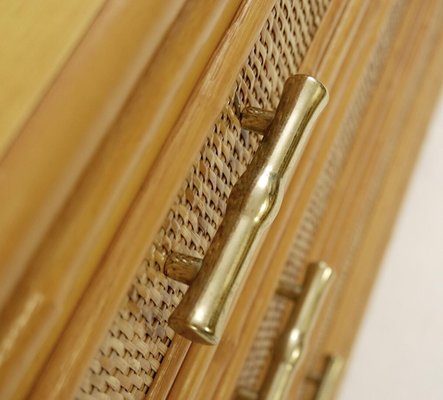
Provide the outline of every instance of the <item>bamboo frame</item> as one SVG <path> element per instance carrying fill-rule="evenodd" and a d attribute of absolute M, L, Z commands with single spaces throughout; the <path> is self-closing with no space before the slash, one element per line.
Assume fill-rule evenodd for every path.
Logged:
<path fill-rule="evenodd" d="M 212 386 L 218 383 L 210 376 L 206 379 L 206 370 L 221 370 L 228 364 L 235 368 L 229 357 L 244 351 L 248 337 L 252 341 L 251 333 L 245 330 L 245 321 L 251 319 L 252 312 L 257 325 L 261 318 L 255 311 L 260 309 L 264 311 L 270 297 L 267 292 L 272 292 L 271 285 L 276 285 L 284 260 L 276 261 L 276 246 L 290 247 L 288 230 L 292 224 L 292 216 L 300 215 L 305 199 L 312 188 L 318 165 L 313 163 L 313 153 L 319 160 L 323 158 L 323 150 L 319 153 L 320 144 L 324 141 L 331 143 L 334 137 L 325 137 L 326 130 L 320 129 L 323 124 L 328 124 L 333 116 L 333 104 L 330 103 L 314 130 L 311 140 L 306 149 L 279 213 L 256 260 L 253 271 L 250 275 L 220 344 L 217 349 L 204 347 L 193 344 L 170 393 L 168 398 L 196 398 L 200 393 L 200 387 Z M 340 97 L 340 93 L 334 93 L 336 79 L 339 75 L 341 63 L 345 58 L 359 21 L 365 12 L 360 5 L 350 2 L 333 2 L 314 40 L 313 45 L 301 67 L 301 71 L 313 74 L 331 88 L 332 96 Z M 260 288 L 260 283 L 264 277 L 265 272 L 269 287 Z M 271 259 L 273 260 L 273 269 L 266 271 Z M 344 90 L 343 86 L 337 85 L 339 90 Z M 202 396 L 211 395 L 203 391 Z M 222 392 L 218 390 L 217 395 L 222 396 Z M 237 351 L 233 352 L 234 347 Z"/>

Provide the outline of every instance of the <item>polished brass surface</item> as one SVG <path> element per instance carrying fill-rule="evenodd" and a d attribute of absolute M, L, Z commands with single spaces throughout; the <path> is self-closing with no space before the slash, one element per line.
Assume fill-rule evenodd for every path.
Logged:
<path fill-rule="evenodd" d="M 167 257 L 165 261 L 165 274 L 169 277 L 182 283 L 191 284 L 196 277 L 203 264 L 203 258 L 189 256 L 179 252 L 172 251 Z M 281 296 L 294 301 L 298 298 L 302 291 L 302 287 L 297 285 L 290 285 L 285 282 L 280 282 L 278 287 L 276 293 Z"/>
<path fill-rule="evenodd" d="M 264 400 L 282 400 L 286 398 L 298 365 L 300 365 L 309 338 L 309 334 L 312 329 L 328 288 L 330 284 L 333 273 L 332 268 L 323 262 L 318 262 L 310 265 L 307 271 L 303 286 L 302 292 L 296 303 L 287 323 L 285 330 L 279 340 L 273 352 L 273 357 L 266 377 L 263 385 L 260 391 L 259 399 Z"/>
<path fill-rule="evenodd" d="M 164 271 L 167 276 L 173 279 L 183 283 L 189 284 L 193 282 L 201 268 L 203 263 L 203 258 L 194 257 L 186 255 L 182 253 L 176 252 L 171 252 L 168 256 L 165 261 Z"/>
<path fill-rule="evenodd" d="M 338 384 L 340 380 L 342 373 L 344 369 L 345 362 L 343 358 L 339 356 L 332 356 L 328 358 L 328 363 L 315 398 L 315 400 L 332 400 L 338 388 Z"/>
<path fill-rule="evenodd" d="M 257 251 L 269 226 L 274 219 L 282 202 L 282 198 L 301 156 L 313 124 L 326 104 L 328 97 L 327 89 L 314 78 L 303 75 L 296 75 L 286 81 L 278 108 L 257 152 L 247 170 L 240 178 L 232 190 L 228 202 L 225 216 L 203 260 L 201 268 L 182 300 L 169 319 L 169 324 L 176 332 L 189 339 L 204 344 L 214 344 L 218 343 L 234 304 L 244 284 Z"/>
<path fill-rule="evenodd" d="M 174 251 L 173 251 L 166 257 L 165 266 L 165 274 L 171 278 L 182 283 L 191 284 L 197 275 L 203 263 L 203 258 L 189 256 L 185 254 Z M 303 288 L 297 285 L 289 285 L 289 284 L 280 282 L 276 293 L 281 296 L 285 297 L 290 300 L 296 300 L 300 295 Z"/>
<path fill-rule="evenodd" d="M 200 258 L 186 255 L 182 253 L 172 251 L 165 260 L 165 274 L 169 277 L 182 283 L 191 284 L 197 275 L 203 264 L 203 258 Z M 290 285 L 285 282 L 280 282 L 276 292 L 280 296 L 293 300 L 297 299 L 301 293 L 303 287 L 295 285 Z"/>
<path fill-rule="evenodd" d="M 192 283 L 200 269 L 202 265 L 203 259 L 191 256 L 176 252 L 171 252 L 165 261 L 165 274 L 169 277 L 180 282 L 188 284 Z"/>
<path fill-rule="evenodd" d="M 300 363 L 305 352 L 307 342 L 315 320 L 333 276 L 333 271 L 324 261 L 309 265 L 302 287 L 296 291 L 276 291 L 281 295 L 295 301 L 296 303 L 290 315 L 284 331 L 273 350 L 273 357 L 263 384 L 259 394 L 246 388 L 239 388 L 236 393 L 235 400 L 282 400 L 286 398 L 297 367 Z M 300 294 L 294 298 L 294 293 Z"/>
<path fill-rule="evenodd" d="M 267 132 L 276 114 L 273 111 L 265 110 L 253 107 L 248 107 L 243 111 L 241 113 L 240 120 L 242 128 L 247 130 L 251 130 L 263 134 Z"/>

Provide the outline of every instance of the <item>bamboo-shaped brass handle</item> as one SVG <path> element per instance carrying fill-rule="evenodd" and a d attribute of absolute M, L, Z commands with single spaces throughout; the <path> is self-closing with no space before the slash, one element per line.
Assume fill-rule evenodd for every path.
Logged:
<path fill-rule="evenodd" d="M 340 356 L 330 356 L 328 359 L 328 363 L 315 398 L 315 400 L 332 400 L 337 390 L 338 386 L 344 367 L 345 363 L 344 359 Z"/>
<path fill-rule="evenodd" d="M 313 124 L 326 104 L 328 97 L 327 89 L 314 78 L 303 75 L 295 75 L 286 81 L 280 102 L 274 115 L 266 111 L 245 114 L 244 118 L 246 127 L 258 129 L 267 128 L 259 148 L 246 172 L 241 176 L 232 190 L 228 202 L 225 216 L 204 258 L 200 269 L 184 297 L 169 319 L 170 326 L 177 332 L 188 339 L 205 344 L 214 344 L 218 343 L 234 304 L 243 286 L 256 252 L 270 224 L 274 219 L 282 202 L 282 198 L 299 160 Z M 167 274 L 169 269 L 167 264 L 165 270 Z"/>
<path fill-rule="evenodd" d="M 272 351 L 273 356 L 262 386 L 258 393 L 241 387 L 237 393 L 236 400 L 281 400 L 286 399 L 297 368 L 304 356 L 308 339 L 317 315 L 333 276 L 332 268 L 323 261 L 309 265 L 301 290 L 292 293 L 285 290 L 278 290 L 279 294 L 296 301 L 285 328 Z"/>
<path fill-rule="evenodd" d="M 260 400 L 282 400 L 286 398 L 297 367 L 302 359 L 308 338 L 332 277 L 333 271 L 324 261 L 310 265 L 307 271 L 301 294 L 287 323 L 286 328 L 273 351 L 273 358 L 259 396 Z"/>

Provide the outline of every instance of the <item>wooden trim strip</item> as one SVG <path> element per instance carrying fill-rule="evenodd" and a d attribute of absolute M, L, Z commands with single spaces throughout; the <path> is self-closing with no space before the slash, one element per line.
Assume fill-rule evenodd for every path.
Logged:
<path fill-rule="evenodd" d="M 39 335 L 33 335 L 27 339 L 27 345 L 15 346 L 9 357 L 8 371 L 25 371 L 29 376 L 33 376 L 49 354 L 84 291 L 142 183 L 154 159 L 162 150 L 163 143 L 200 75 L 237 9 L 238 0 L 209 2 L 201 0 L 195 0 L 186 3 L 179 16 L 164 39 L 161 48 L 154 57 L 106 138 L 75 191 L 35 255 L 25 277 L 16 288 L 16 292 L 25 294 L 13 297 L 6 308 L 10 319 L 2 328 L 5 337 L 13 330 L 14 324 L 26 311 L 30 300 L 37 294 L 43 294 L 42 301 L 27 318 L 27 323 L 14 338 L 14 343 L 24 343 L 30 332 L 38 331 Z M 172 158 L 179 154 L 191 162 L 198 146 L 192 148 L 183 146 Z M 39 354 L 30 365 L 21 361 L 25 354 Z M 163 181 L 168 177 L 179 185 L 180 174 L 170 175 L 166 172 L 162 176 Z M 52 383 L 46 387 L 56 397 Z M 126 274 L 126 264 L 118 264 Z M 38 387 L 43 387 L 45 381 L 39 380 Z M 178 58 L 181 63 L 170 62 Z M 50 394 L 40 395 L 48 399 Z M 118 294 L 124 294 L 123 288 Z M 184 137 L 189 138 L 188 131 Z"/>
<path fill-rule="evenodd" d="M 178 336 L 174 339 L 163 360 L 162 361 L 159 369 L 155 376 L 155 382 L 157 383 L 151 386 L 148 393 L 147 399 L 158 400 L 165 400 L 167 397 L 175 380 L 170 377 L 174 377 L 178 374 L 191 343 L 186 339 Z"/>

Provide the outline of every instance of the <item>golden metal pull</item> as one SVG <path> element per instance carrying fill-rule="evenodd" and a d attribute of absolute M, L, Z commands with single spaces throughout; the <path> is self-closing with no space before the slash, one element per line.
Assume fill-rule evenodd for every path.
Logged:
<path fill-rule="evenodd" d="M 323 262 L 310 265 L 307 271 L 302 292 L 287 323 L 286 328 L 273 352 L 273 358 L 263 385 L 261 389 L 259 398 L 269 400 L 277 400 L 286 398 L 297 367 L 299 365 L 304 353 L 309 334 L 314 324 L 316 317 L 321 306 L 333 274 L 332 268 Z"/>
<path fill-rule="evenodd" d="M 333 276 L 333 270 L 324 262 L 318 262 L 309 266 L 299 295 L 294 299 L 293 295 L 286 290 L 278 290 L 279 294 L 285 296 L 289 293 L 290 299 L 297 300 L 286 326 L 273 351 L 273 357 L 260 392 L 256 393 L 241 388 L 237 393 L 236 400 L 258 400 L 279 400 L 286 399 L 297 368 L 299 366 L 305 352 L 306 344 L 324 298 Z"/>
<path fill-rule="evenodd" d="M 275 113 L 265 111 L 245 112 L 242 116 L 245 126 L 258 131 L 266 130 L 261 144 L 250 165 L 232 190 L 228 202 L 225 216 L 202 262 L 201 267 L 184 297 L 169 319 L 170 326 L 178 333 L 191 340 L 205 344 L 214 344 L 218 343 L 234 304 L 247 277 L 256 252 L 260 245 L 269 226 L 276 216 L 284 194 L 305 146 L 312 126 L 327 102 L 328 96 L 326 88 L 314 78 L 303 75 L 295 75 L 286 81 L 280 102 Z M 166 264 L 165 273 L 175 279 L 179 275 L 188 276 L 186 263 L 177 267 L 179 263 L 175 262 L 175 273 Z"/>
<path fill-rule="evenodd" d="M 345 362 L 343 358 L 339 356 L 332 356 L 328 358 L 328 363 L 315 398 L 315 400 L 332 400 L 337 390 L 338 384 L 340 380 L 342 373 L 344 369 Z"/>

